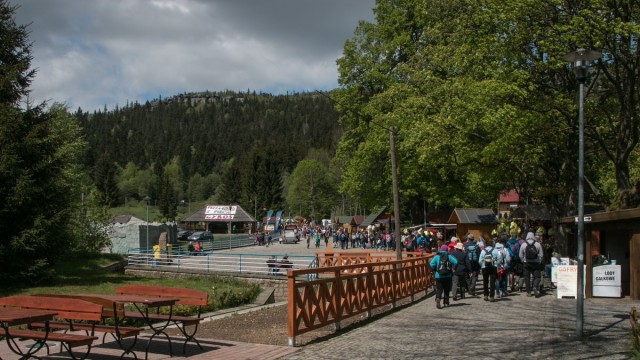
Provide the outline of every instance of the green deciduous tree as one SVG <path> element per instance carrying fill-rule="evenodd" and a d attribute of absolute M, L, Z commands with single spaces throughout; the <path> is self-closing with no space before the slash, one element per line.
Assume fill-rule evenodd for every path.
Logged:
<path fill-rule="evenodd" d="M 338 154 L 343 164 L 342 191 L 364 202 L 369 198 L 390 199 L 390 189 L 387 130 L 390 126 L 398 130 L 398 150 L 401 197 L 406 199 L 421 195 L 431 202 L 465 206 L 492 206 L 499 191 L 515 187 L 525 200 L 537 199 L 548 205 L 557 216 L 571 213 L 575 203 L 577 143 L 576 79 L 562 55 L 581 46 L 602 50 L 604 60 L 598 63 L 594 74 L 588 82 L 587 127 L 587 162 L 608 159 L 613 163 L 614 174 L 588 167 L 589 184 L 601 184 L 599 177 L 615 177 L 618 190 L 630 188 L 628 160 L 637 144 L 638 79 L 637 28 L 640 4 L 623 2 L 509 1 L 402 1 L 378 0 L 375 7 L 376 23 L 360 23 L 353 38 L 345 44 L 343 56 L 338 60 L 341 88 L 332 94 L 342 115 L 341 121 L 347 128 L 341 140 Z M 595 192 L 587 194 L 588 199 L 600 199 L 603 192 Z"/>
<path fill-rule="evenodd" d="M 327 217 L 331 214 L 331 210 L 335 203 L 336 198 L 335 181 L 328 173 L 327 169 L 319 161 L 306 159 L 300 161 L 292 173 L 288 178 L 286 200 L 287 206 L 296 213 L 300 210 L 302 216 L 308 217 L 312 220 L 317 221 L 318 219 Z"/>

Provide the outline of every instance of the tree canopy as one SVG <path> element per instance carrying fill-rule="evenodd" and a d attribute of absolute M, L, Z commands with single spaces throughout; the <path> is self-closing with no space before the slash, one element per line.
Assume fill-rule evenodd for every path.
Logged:
<path fill-rule="evenodd" d="M 611 161 L 612 168 L 588 167 L 587 178 L 594 187 L 586 194 L 591 201 L 615 201 L 611 196 L 604 200 L 596 186 L 604 179 L 615 177 L 618 195 L 633 189 L 629 176 L 629 155 L 637 151 L 638 71 L 637 40 L 640 5 L 634 2 L 589 1 L 581 2 L 519 0 L 507 2 L 496 0 L 483 1 L 455 0 L 451 2 L 377 0 L 374 23 L 361 22 L 338 60 L 340 89 L 333 93 L 345 130 L 337 152 L 345 164 L 342 180 L 342 190 L 359 199 L 389 199 L 391 195 L 387 132 L 390 127 L 398 129 L 398 153 L 401 196 L 406 200 L 418 195 L 435 205 L 444 203 L 456 206 L 491 206 L 500 191 L 515 188 L 524 199 L 544 201 L 557 215 L 571 213 L 575 200 L 577 145 L 577 110 L 575 99 L 578 84 L 563 56 L 580 46 L 603 52 L 602 60 L 596 63 L 587 82 L 587 162 Z M 621 201 L 620 206 L 638 206 L 635 202 Z"/>

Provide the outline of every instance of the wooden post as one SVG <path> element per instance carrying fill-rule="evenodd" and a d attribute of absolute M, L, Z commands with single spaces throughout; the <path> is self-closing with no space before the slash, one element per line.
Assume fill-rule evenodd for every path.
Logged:
<path fill-rule="evenodd" d="M 342 301 L 342 286 L 343 286 L 341 278 L 341 272 L 339 269 L 334 272 L 335 283 L 334 300 L 333 298 L 334 305 L 334 309 L 336 309 L 336 318 L 334 324 L 334 330 L 338 332 L 341 328 L 341 320 L 343 312 Z"/>
<path fill-rule="evenodd" d="M 295 337 L 296 331 L 295 324 L 296 304 L 294 295 L 296 290 L 295 283 L 295 277 L 291 271 L 287 271 L 287 281 L 288 293 L 287 298 L 288 306 L 288 318 L 287 322 L 288 332 L 288 345 L 292 347 L 296 347 L 295 341 Z"/>
<path fill-rule="evenodd" d="M 374 284 L 373 271 L 373 267 L 371 263 L 372 262 L 368 262 L 366 267 L 367 269 L 367 291 L 366 296 L 365 294 L 367 304 L 366 317 L 367 319 L 371 318 L 372 315 L 373 299 L 372 293 Z"/>

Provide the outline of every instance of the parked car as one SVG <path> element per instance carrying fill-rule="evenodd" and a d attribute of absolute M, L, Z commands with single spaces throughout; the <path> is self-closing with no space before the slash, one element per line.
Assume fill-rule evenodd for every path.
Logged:
<path fill-rule="evenodd" d="M 196 240 L 203 241 L 213 241 L 214 238 L 212 233 L 209 231 L 198 231 L 200 232 L 195 232 L 189 236 L 188 236 L 187 240 L 192 241 L 198 241 Z"/>
<path fill-rule="evenodd" d="M 188 237 L 193 234 L 193 232 L 186 230 L 180 230 L 182 231 L 178 231 L 177 235 L 177 239 L 180 240 L 188 240 Z"/>
<path fill-rule="evenodd" d="M 284 237 L 279 237 L 279 243 L 297 243 L 300 241 L 299 236 L 298 229 L 294 226 L 286 226 L 284 230 Z"/>

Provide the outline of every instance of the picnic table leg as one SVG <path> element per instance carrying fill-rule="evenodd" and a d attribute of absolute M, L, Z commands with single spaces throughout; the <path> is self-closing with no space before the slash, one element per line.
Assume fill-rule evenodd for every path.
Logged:
<path fill-rule="evenodd" d="M 132 343 L 129 347 L 125 348 L 123 341 L 123 339 L 120 335 L 119 330 L 119 325 L 120 327 L 118 316 L 118 304 L 115 302 L 113 302 L 114 325 L 116 329 L 116 334 L 111 334 L 114 338 L 119 347 L 123 350 L 120 358 L 122 359 L 126 354 L 132 354 L 136 360 L 138 359 L 136 354 L 133 349 L 137 342 L 138 337 L 134 335 L 134 339 Z M 103 336 L 103 345 L 107 334 L 106 332 Z M 93 330 L 92 333 L 93 336 Z"/>
<path fill-rule="evenodd" d="M 44 340 L 35 340 L 35 344 L 26 353 L 22 351 L 19 345 L 16 341 L 11 335 L 9 331 L 9 326 L 4 323 L 2 325 L 5 334 L 4 337 L 6 339 L 8 346 L 11 351 L 17 355 L 20 355 L 20 359 L 28 359 L 32 357 L 37 357 L 33 355 L 44 347 L 46 347 L 47 351 L 47 355 L 49 355 L 49 347 L 46 342 L 50 330 L 49 325 L 49 321 L 45 321 L 45 328 L 46 334 Z"/>
<path fill-rule="evenodd" d="M 171 324 L 171 316 L 173 313 L 173 307 L 171 304 L 169 307 L 169 317 L 167 321 L 163 324 L 159 326 L 154 326 L 149 319 L 148 311 L 149 311 L 147 306 L 143 311 L 137 304 L 134 304 L 135 307 L 139 312 L 145 319 L 145 321 L 151 330 L 154 332 L 148 340 L 145 350 L 145 360 L 149 359 L 148 358 L 148 353 L 151 342 L 153 338 L 160 334 L 164 335 L 167 339 L 169 344 L 169 354 L 172 358 L 172 344 L 171 339 L 168 334 L 164 330 Z"/>
<path fill-rule="evenodd" d="M 195 323 L 194 328 L 194 330 L 189 334 L 187 333 L 186 324 L 183 324 L 181 327 L 178 323 L 177 326 L 178 329 L 186 338 L 183 344 L 183 354 L 186 354 L 186 347 L 189 341 L 195 342 L 197 346 L 198 346 L 200 350 L 204 350 L 199 341 L 195 338 L 195 334 L 196 334 L 198 329 L 199 323 Z"/>

